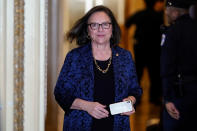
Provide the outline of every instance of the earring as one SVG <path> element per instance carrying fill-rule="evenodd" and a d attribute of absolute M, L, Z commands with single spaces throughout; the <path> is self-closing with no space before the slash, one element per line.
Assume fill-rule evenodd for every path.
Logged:
<path fill-rule="evenodd" d="M 91 39 L 89 35 L 85 36 L 88 37 L 86 38 L 90 40 Z"/>

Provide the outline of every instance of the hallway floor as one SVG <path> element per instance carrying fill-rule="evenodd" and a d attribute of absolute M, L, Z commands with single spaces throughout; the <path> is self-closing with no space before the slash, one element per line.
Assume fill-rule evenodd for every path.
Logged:
<path fill-rule="evenodd" d="M 161 107 L 157 105 L 155 105 L 149 102 L 149 85 L 150 85 L 148 77 L 148 71 L 145 69 L 143 77 L 141 82 L 141 86 L 143 89 L 143 93 L 142 97 L 141 102 L 137 107 L 136 113 L 130 117 L 131 129 L 131 131 L 146 131 L 146 127 L 151 124 L 156 123 L 160 122 L 159 121 Z"/>

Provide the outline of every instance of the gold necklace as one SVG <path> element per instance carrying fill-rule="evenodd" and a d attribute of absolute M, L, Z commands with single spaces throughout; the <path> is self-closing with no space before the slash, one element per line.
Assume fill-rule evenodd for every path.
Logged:
<path fill-rule="evenodd" d="M 109 62 L 106 69 L 104 70 L 101 69 L 97 63 L 95 58 L 94 57 L 94 62 L 98 70 L 102 72 L 102 73 L 106 73 L 108 71 L 111 64 L 112 56 L 111 56 L 109 60 Z"/>

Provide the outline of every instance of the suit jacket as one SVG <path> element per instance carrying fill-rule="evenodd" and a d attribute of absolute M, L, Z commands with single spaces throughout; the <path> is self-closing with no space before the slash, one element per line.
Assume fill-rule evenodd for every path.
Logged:
<path fill-rule="evenodd" d="M 90 131 L 92 124 L 92 118 L 87 112 L 80 110 L 75 110 L 69 109 L 75 99 L 78 98 L 89 101 L 94 101 L 94 78 L 93 61 L 93 57 L 92 53 L 91 44 L 87 44 L 87 45 L 74 49 L 67 54 L 64 64 L 61 71 L 55 88 L 54 93 L 56 100 L 61 107 L 65 111 L 64 124 L 64 131 Z M 127 51 L 117 46 L 112 48 L 112 63 L 114 71 L 115 91 L 115 102 L 119 102 L 130 95 L 132 95 L 137 98 L 141 96 L 143 90 L 139 86 L 137 79 L 135 67 L 132 57 L 129 51 Z M 130 131 L 129 117 L 128 116 L 114 115 L 114 131 Z"/>

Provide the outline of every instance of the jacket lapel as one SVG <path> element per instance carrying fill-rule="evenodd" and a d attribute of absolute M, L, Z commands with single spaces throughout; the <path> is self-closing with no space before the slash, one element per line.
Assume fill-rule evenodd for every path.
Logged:
<path fill-rule="evenodd" d="M 122 94 L 122 89 L 119 82 L 120 81 L 121 67 L 121 57 L 119 52 L 117 48 L 118 47 L 114 47 L 113 49 L 112 47 L 112 54 L 113 62 L 112 60 L 113 66 L 114 75 L 115 87 L 115 102 L 123 101 L 122 100 L 121 98 Z"/>

